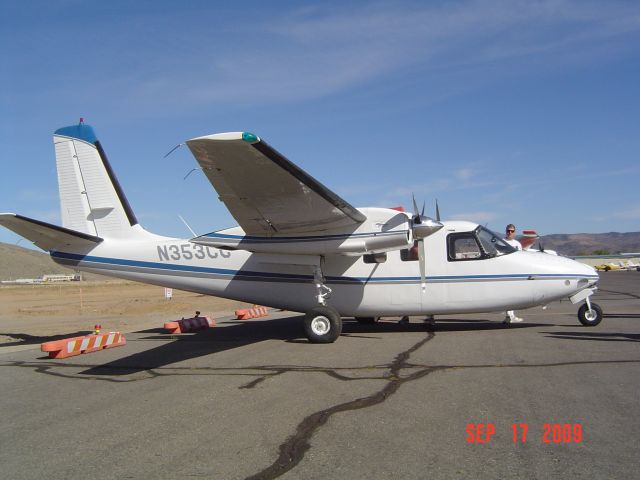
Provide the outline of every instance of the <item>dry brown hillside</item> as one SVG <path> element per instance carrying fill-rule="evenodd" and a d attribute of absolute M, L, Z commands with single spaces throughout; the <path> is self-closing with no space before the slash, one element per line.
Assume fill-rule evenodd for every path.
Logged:
<path fill-rule="evenodd" d="M 636 252 L 640 252 L 640 232 L 629 232 L 625 233 L 611 232 L 610 233 L 592 234 L 585 233 L 571 234 L 558 234 L 546 235 L 541 238 L 544 248 L 556 250 L 560 253 L 567 256 L 588 255 L 597 250 L 605 250 L 612 254 Z"/>
<path fill-rule="evenodd" d="M 74 273 L 74 271 L 56 264 L 46 253 L 17 246 L 4 243 L 0 243 L 0 280 L 13 280 L 17 278 L 38 278 L 45 274 L 68 273 Z M 107 280 L 105 276 L 90 274 L 83 274 L 84 278 L 90 280 Z"/>

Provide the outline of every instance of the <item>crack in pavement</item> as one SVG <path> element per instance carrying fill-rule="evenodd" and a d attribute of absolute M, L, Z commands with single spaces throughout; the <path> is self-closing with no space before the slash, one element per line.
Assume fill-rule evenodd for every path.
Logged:
<path fill-rule="evenodd" d="M 286 373 L 323 373 L 336 379 L 343 381 L 376 380 L 387 380 L 390 375 L 349 377 L 338 372 L 339 370 L 348 371 L 389 371 L 390 365 L 355 367 L 335 367 L 331 368 L 321 367 L 295 366 L 252 366 L 227 368 L 201 367 L 168 368 L 161 371 L 154 369 L 146 370 L 153 377 L 128 379 L 112 379 L 99 376 L 77 376 L 80 374 L 67 374 L 50 371 L 54 368 L 86 368 L 87 365 L 69 364 L 53 364 L 45 365 L 23 361 L 1 362 L 0 367 L 19 367 L 32 369 L 37 372 L 74 380 L 97 380 L 115 382 L 133 382 L 155 378 L 175 376 L 247 376 L 252 377 L 259 376 L 258 380 L 262 381 Z M 619 360 L 591 360 L 528 364 L 479 364 L 475 365 L 455 364 L 432 365 L 408 363 L 404 364 L 403 369 L 430 368 L 435 368 L 439 370 L 458 369 L 491 368 L 538 368 L 564 366 L 574 366 L 608 364 L 625 363 L 640 363 L 640 359 L 636 360 L 621 359 Z M 248 383 L 237 388 L 248 389 L 257 386 L 255 379 Z M 251 373 L 251 371 L 267 371 L 270 373 Z M 137 371 L 141 367 L 131 367 L 131 371 Z"/>
<path fill-rule="evenodd" d="M 51 363 L 46 365 L 24 361 L 13 361 L 11 362 L 0 362 L 0 368 L 7 367 L 13 367 L 33 369 L 37 373 L 73 380 L 88 381 L 103 381 L 117 383 L 125 383 L 136 382 L 175 376 L 213 376 L 258 377 L 243 385 L 236 388 L 241 389 L 251 389 L 268 379 L 287 373 L 322 373 L 341 381 L 385 380 L 394 379 L 406 380 L 409 376 L 400 377 L 397 373 L 391 373 L 392 365 L 385 365 L 354 367 L 342 367 L 280 366 L 253 366 L 228 368 L 212 367 L 181 367 L 167 368 L 162 370 L 152 369 L 145 370 L 146 377 L 142 378 L 126 378 L 126 379 L 58 372 L 52 370 L 62 368 L 66 369 L 81 368 L 86 368 L 87 364 L 65 364 Z M 474 365 L 456 364 L 429 365 L 404 362 L 401 370 L 420 369 L 434 371 L 491 368 L 536 368 L 634 363 L 640 363 L 640 359 L 621 359 L 617 360 L 590 360 L 527 364 L 523 363 L 509 364 L 478 364 Z M 368 371 L 383 372 L 377 375 L 357 376 L 348 376 L 338 372 L 347 371 L 351 372 Z M 131 370 L 135 372 L 140 371 L 140 366 L 131 366 Z"/>
<path fill-rule="evenodd" d="M 306 417 L 298 426 L 295 434 L 287 439 L 279 448 L 280 454 L 273 464 L 245 480 L 266 480 L 276 478 L 297 466 L 304 457 L 305 453 L 311 448 L 310 440 L 314 433 L 330 419 L 336 413 L 365 408 L 384 402 L 398 390 L 403 384 L 423 377 L 436 370 L 437 366 L 425 368 L 404 377 L 399 376 L 401 370 L 407 366 L 406 362 L 411 354 L 435 337 L 434 332 L 428 332 L 427 336 L 408 349 L 398 354 L 389 367 L 389 380 L 383 388 L 369 396 L 342 403 L 314 413 Z"/>
<path fill-rule="evenodd" d="M 385 375 L 371 375 L 350 377 L 338 372 L 343 371 L 349 372 L 389 370 L 389 365 L 381 365 L 357 367 L 323 367 L 286 365 L 233 367 L 170 367 L 158 369 L 144 367 L 139 365 L 121 366 L 117 368 L 119 375 L 125 375 L 128 370 L 134 373 L 144 372 L 145 376 L 141 378 L 112 378 L 105 375 L 86 375 L 82 373 L 67 373 L 55 371 L 53 369 L 87 369 L 88 364 L 61 363 L 51 362 L 47 363 L 22 361 L 13 361 L 9 362 L 0 362 L 0 367 L 13 367 L 33 369 L 35 372 L 73 380 L 94 380 L 118 383 L 126 383 L 143 381 L 162 377 L 181 376 L 241 376 L 260 377 L 246 384 L 239 387 L 241 389 L 249 389 L 253 388 L 266 379 L 290 372 L 296 373 L 323 373 L 333 378 L 344 381 L 373 380 L 387 379 Z M 104 369 L 108 372 L 113 369 L 107 366 L 93 365 L 90 369 L 97 370 Z"/>
<path fill-rule="evenodd" d="M 633 298 L 636 299 L 640 299 L 640 295 L 632 294 L 633 293 L 624 292 L 609 290 L 598 289 L 599 292 L 611 293 L 615 294 L 628 296 Z"/>

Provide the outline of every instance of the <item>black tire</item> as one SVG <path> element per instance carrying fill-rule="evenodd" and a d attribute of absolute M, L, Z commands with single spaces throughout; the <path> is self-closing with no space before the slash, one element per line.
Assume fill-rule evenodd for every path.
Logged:
<path fill-rule="evenodd" d="M 602 321 L 603 317 L 603 312 L 601 307 L 595 303 L 591 302 L 592 313 L 589 312 L 589 308 L 586 303 L 581 306 L 578 311 L 578 318 L 581 324 L 585 326 L 596 326 Z"/>
<path fill-rule="evenodd" d="M 342 321 L 340 315 L 334 308 L 326 306 L 317 306 L 305 314 L 304 325 L 305 335 L 311 343 L 332 343 L 340 336 L 342 329 Z"/>
<path fill-rule="evenodd" d="M 355 317 L 355 319 L 358 323 L 367 324 L 373 324 L 377 323 L 380 319 L 380 317 Z"/>

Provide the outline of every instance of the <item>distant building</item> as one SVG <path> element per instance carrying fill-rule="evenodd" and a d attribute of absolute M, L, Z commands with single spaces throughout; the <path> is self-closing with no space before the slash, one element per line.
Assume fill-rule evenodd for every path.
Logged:
<path fill-rule="evenodd" d="M 67 282 L 72 281 L 81 281 L 82 279 L 80 274 L 46 274 L 41 277 L 37 278 L 21 278 L 13 280 L 4 280 L 0 282 L 2 284 L 6 284 L 31 285 L 47 283 Z"/>
<path fill-rule="evenodd" d="M 42 279 L 40 278 L 22 278 L 8 283 L 23 284 L 40 284 L 42 283 Z"/>
<path fill-rule="evenodd" d="M 48 275 L 42 275 L 42 282 L 52 282 L 73 281 L 80 281 L 80 275 L 76 274 L 52 274 Z"/>

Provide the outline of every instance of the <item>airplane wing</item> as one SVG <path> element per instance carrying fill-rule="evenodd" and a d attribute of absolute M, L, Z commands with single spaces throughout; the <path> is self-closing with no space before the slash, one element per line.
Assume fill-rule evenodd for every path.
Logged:
<path fill-rule="evenodd" d="M 307 233 L 358 225 L 367 219 L 362 213 L 287 159 L 254 134 L 246 132 L 234 132 L 194 138 L 186 142 L 207 177 L 224 203 L 246 234 L 270 236 L 276 234 Z"/>
<path fill-rule="evenodd" d="M 47 251 L 73 245 L 74 246 L 92 246 L 103 241 L 102 238 L 80 232 L 51 224 L 12 213 L 0 213 L 0 225 L 1 225 L 28 239 L 41 249 Z"/>

